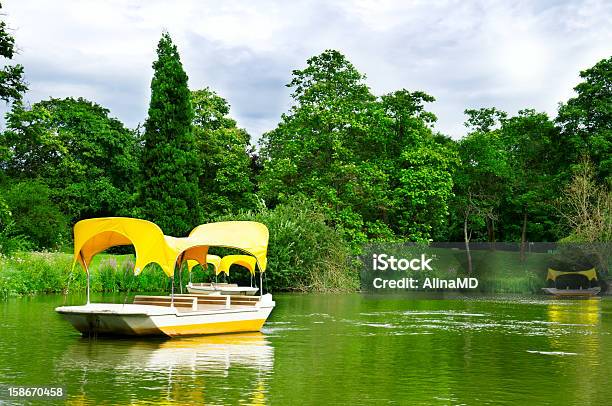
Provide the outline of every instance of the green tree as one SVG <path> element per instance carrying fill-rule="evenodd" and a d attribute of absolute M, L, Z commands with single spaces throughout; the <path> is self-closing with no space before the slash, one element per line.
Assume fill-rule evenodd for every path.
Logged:
<path fill-rule="evenodd" d="M 458 143 L 458 151 L 461 164 L 454 176 L 453 218 L 460 229 L 460 234 L 454 233 L 455 238 L 459 237 L 464 240 L 468 257 L 468 272 L 471 272 L 471 258 L 469 250 L 469 243 L 475 237 L 479 239 L 485 239 L 492 243 L 495 241 L 495 223 L 498 219 L 499 209 L 502 202 L 502 198 L 507 192 L 509 173 L 508 155 L 502 140 L 499 128 L 501 120 L 506 114 L 495 109 L 465 110 L 468 117 L 466 126 L 474 130 Z"/>
<path fill-rule="evenodd" d="M 39 179 L 50 188 L 50 197 L 72 221 L 94 216 L 119 215 L 129 214 L 138 176 L 139 141 L 135 133 L 127 129 L 116 119 L 109 117 L 109 110 L 87 100 L 67 98 L 44 100 L 27 108 L 17 103 L 7 115 L 7 130 L 0 134 L 0 144 L 7 152 L 1 164 L 11 182 Z"/>
<path fill-rule="evenodd" d="M 262 195 L 273 205 L 293 195 L 302 195 L 319 202 L 327 218 L 349 241 L 359 242 L 369 238 L 381 239 L 406 238 L 413 240 L 431 240 L 434 231 L 447 216 L 447 200 L 451 193 L 452 180 L 450 173 L 453 157 L 452 152 L 437 141 L 430 128 L 436 117 L 425 110 L 424 105 L 434 99 L 425 93 L 402 90 L 378 98 L 373 95 L 365 83 L 365 78 L 340 52 L 329 50 L 308 60 L 306 69 L 293 71 L 293 80 L 287 85 L 293 89 L 294 104 L 275 129 L 264 135 L 262 151 L 263 170 L 260 184 Z"/>
<path fill-rule="evenodd" d="M 9 255 L 16 251 L 30 249 L 31 245 L 30 241 L 24 236 L 18 233 L 17 228 L 13 219 L 12 214 L 8 205 L 3 198 L 4 193 L 0 197 L 0 254 Z"/>
<path fill-rule="evenodd" d="M 22 65 L 18 64 L 14 65 L 5 65 L 0 71 L 0 99 L 6 102 L 20 101 L 24 92 L 27 91 L 27 86 L 23 78 L 24 69 Z M 0 21 L 0 57 L 10 60 L 15 56 L 15 42 L 14 38 L 8 31 L 8 27 L 4 21 Z M 0 9 L 3 7 L 0 3 Z"/>
<path fill-rule="evenodd" d="M 201 195 L 202 219 L 208 221 L 222 214 L 235 213 L 242 209 L 252 209 L 257 203 L 254 188 L 249 145 L 250 137 L 246 131 L 237 127 L 235 120 L 229 117 L 230 107 L 226 100 L 219 96 L 212 90 L 206 88 L 191 92 L 191 97 L 194 110 L 194 134 L 198 152 L 198 160 L 202 167 L 199 183 Z"/>
<path fill-rule="evenodd" d="M 504 225 L 504 237 L 506 241 L 515 241 L 520 239 L 523 254 L 528 237 L 533 241 L 547 241 L 556 240 L 555 231 L 558 218 L 554 204 L 560 190 L 557 173 L 559 160 L 558 151 L 558 131 L 545 113 L 539 113 L 530 109 L 520 110 L 517 116 L 503 121 L 501 131 L 502 142 L 508 155 L 509 171 L 509 186 L 501 210 L 502 221 Z"/>
<path fill-rule="evenodd" d="M 320 202 L 328 218 L 351 240 L 365 240 L 363 211 L 367 211 L 371 197 L 386 189 L 384 173 L 371 166 L 363 167 L 359 163 L 366 161 L 361 157 L 370 153 L 363 149 L 369 139 L 374 138 L 376 134 L 372 131 L 370 109 L 376 101 L 364 82 L 365 77 L 338 51 L 328 50 L 317 56 L 310 58 L 305 69 L 293 71 L 293 79 L 287 86 L 293 89 L 294 104 L 288 114 L 284 114 L 277 128 L 263 136 L 261 153 L 264 167 L 260 185 L 263 196 L 273 205 L 292 195 L 302 195 Z"/>
<path fill-rule="evenodd" d="M 494 107 L 488 107 L 490 108 L 467 109 L 463 112 L 468 116 L 466 122 L 464 123 L 466 127 L 472 131 L 477 131 L 483 133 L 487 133 L 499 128 L 501 124 L 507 117 L 507 113 Z"/>
<path fill-rule="evenodd" d="M 163 33 L 157 48 L 157 59 L 153 64 L 154 74 L 151 84 L 151 98 L 145 128 L 144 139 L 145 143 L 142 162 L 143 172 L 143 183 L 141 189 L 141 195 L 144 217 L 153 221 L 167 233 L 182 236 L 199 223 L 199 193 L 198 184 L 199 166 L 195 141 L 192 129 L 192 123 L 194 117 L 187 77 L 182 65 L 177 48 L 173 43 L 168 33 Z"/>
<path fill-rule="evenodd" d="M 441 236 L 441 231 L 445 229 L 448 216 L 448 203 L 452 196 L 452 173 L 458 162 L 453 144 L 443 138 L 433 134 L 430 127 L 437 119 L 435 115 L 425 109 L 425 103 L 436 101 L 433 97 L 421 91 L 411 92 L 404 89 L 380 97 L 388 128 L 380 139 L 380 150 L 377 154 L 381 167 L 385 168 L 390 180 L 389 185 L 391 189 L 389 196 L 383 195 L 385 201 L 391 202 L 394 216 L 387 221 L 397 234 L 413 241 L 427 241 Z"/>
<path fill-rule="evenodd" d="M 556 121 L 561 130 L 563 152 L 567 165 L 576 164 L 585 156 L 589 156 L 595 166 L 597 179 L 612 182 L 612 57 L 600 61 L 592 67 L 579 73 L 583 81 L 574 88 L 577 96 L 560 105 L 558 116 Z M 569 179 L 570 170 L 566 170 Z"/>

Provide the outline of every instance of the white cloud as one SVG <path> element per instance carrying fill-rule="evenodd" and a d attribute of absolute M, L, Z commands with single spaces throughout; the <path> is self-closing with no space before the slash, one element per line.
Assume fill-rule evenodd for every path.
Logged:
<path fill-rule="evenodd" d="M 13 1 L 3 3 L 9 25 L 13 28 L 20 53 L 16 59 L 24 65 L 30 89 L 26 97 L 31 103 L 50 97 L 82 96 L 102 104 L 129 126 L 133 127 L 145 120 L 156 44 L 163 29 L 169 30 L 179 48 L 192 88 L 210 86 L 231 102 L 233 116 L 256 138 L 273 127 L 288 107 L 290 90 L 283 86 L 289 81 L 292 69 L 303 67 L 307 58 L 329 48 L 341 50 L 368 78 L 368 83 L 376 95 L 402 88 L 427 91 L 438 99 L 430 108 L 439 116 L 438 129 L 455 137 L 463 135 L 463 110 L 468 107 L 495 106 L 513 113 L 523 107 L 532 107 L 554 115 L 559 102 L 571 97 L 573 88 L 579 81 L 579 71 L 610 55 L 612 6 L 611 2 L 590 0 L 570 2 L 549 1 L 481 2 L 450 1 L 380 1 L 366 0 L 331 2 L 319 1 L 276 2 L 126 1 L 87 2 L 75 1 Z"/>

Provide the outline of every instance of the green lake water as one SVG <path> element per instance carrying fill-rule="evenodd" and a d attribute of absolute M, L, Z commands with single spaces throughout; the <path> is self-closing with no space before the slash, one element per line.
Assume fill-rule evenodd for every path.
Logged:
<path fill-rule="evenodd" d="M 53 295 L 10 299 L 0 303 L 0 385 L 31 386 L 65 386 L 68 398 L 58 403 L 76 404 L 251 404 L 318 404 L 516 405 L 612 405 L 610 383 L 612 376 L 612 301 L 608 298 L 588 300 L 557 300 L 536 296 L 459 297 L 344 295 L 280 295 L 275 295 L 277 306 L 262 333 L 171 339 L 84 339 L 53 310 L 58 305 L 83 303 L 84 297 Z M 123 300 L 122 296 L 94 296 L 95 301 Z M 16 404 L 1 395 L 0 404 Z"/>

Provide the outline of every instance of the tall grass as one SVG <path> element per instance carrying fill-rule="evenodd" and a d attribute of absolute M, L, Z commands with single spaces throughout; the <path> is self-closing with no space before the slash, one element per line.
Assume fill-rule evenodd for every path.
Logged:
<path fill-rule="evenodd" d="M 400 258 L 417 258 L 422 254 L 432 259 L 431 266 L 434 270 L 404 271 L 389 271 L 385 276 L 391 279 L 411 277 L 422 282 L 425 278 L 453 279 L 459 277 L 476 277 L 479 282 L 477 291 L 485 293 L 539 293 L 544 286 L 547 267 L 552 254 L 540 253 L 529 253 L 522 262 L 519 251 L 484 250 L 472 251 L 473 271 L 468 274 L 467 267 L 467 258 L 464 250 L 456 248 L 445 248 L 416 244 L 387 244 L 379 243 L 367 246 L 362 257 L 363 264 L 370 261 L 373 253 L 384 253 Z M 372 288 L 373 278 L 382 275 L 371 271 L 371 268 L 363 267 L 361 275 L 362 289 L 367 290 Z"/>
<path fill-rule="evenodd" d="M 68 254 L 45 252 L 28 252 L 16 254 L 12 256 L 0 256 L 0 297 L 5 298 L 9 296 L 45 293 L 64 293 L 85 291 L 87 282 L 86 274 L 79 265 L 72 269 L 72 256 Z M 90 266 L 91 276 L 91 292 L 115 292 L 136 291 L 159 292 L 168 291 L 171 281 L 158 266 L 148 266 L 138 277 L 133 274 L 134 261 L 132 255 L 99 255 Z"/>

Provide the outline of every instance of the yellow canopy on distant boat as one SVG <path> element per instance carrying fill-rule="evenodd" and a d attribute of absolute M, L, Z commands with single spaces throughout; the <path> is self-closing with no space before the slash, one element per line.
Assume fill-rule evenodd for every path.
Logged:
<path fill-rule="evenodd" d="M 218 270 L 220 266 L 221 260 L 220 256 L 209 254 L 207 255 L 206 256 L 206 263 L 209 264 L 213 265 L 214 270 L 215 274 L 219 274 Z M 191 271 L 195 266 L 199 264 L 199 262 L 195 260 L 189 260 L 187 261 L 188 265 L 188 270 Z"/>
<path fill-rule="evenodd" d="M 590 280 L 597 280 L 597 275 L 595 269 L 593 268 L 583 271 L 573 271 L 567 272 L 563 271 L 559 271 L 549 268 L 548 269 L 547 280 L 555 281 L 559 276 L 566 275 L 582 275 L 586 277 Z"/>
<path fill-rule="evenodd" d="M 239 265 L 244 267 L 248 269 L 251 274 L 255 275 L 256 263 L 256 258 L 252 256 L 248 255 L 226 255 L 221 260 L 220 267 L 217 273 L 226 273 L 228 276 L 231 265 Z"/>
<path fill-rule="evenodd" d="M 153 262 L 159 264 L 168 276 L 174 276 L 174 265 L 192 261 L 205 265 L 207 261 L 208 247 L 213 246 L 232 248 L 247 252 L 255 257 L 261 271 L 264 272 L 267 261 L 267 247 L 269 235 L 267 227 L 261 223 L 245 221 L 234 221 L 205 224 L 197 227 L 192 231 L 189 237 L 183 238 L 164 236 L 162 230 L 155 224 L 145 220 L 117 217 L 86 219 L 77 223 L 74 228 L 74 265 L 78 261 L 87 269 L 95 255 L 111 247 L 121 245 L 134 245 L 136 254 L 134 274 L 139 274 L 145 266 Z"/>
<path fill-rule="evenodd" d="M 220 267 L 221 262 L 221 258 L 219 256 L 215 255 L 208 255 L 206 259 L 207 264 L 209 264 L 213 265 L 214 270 L 215 274 L 218 274 L 218 270 Z"/>

